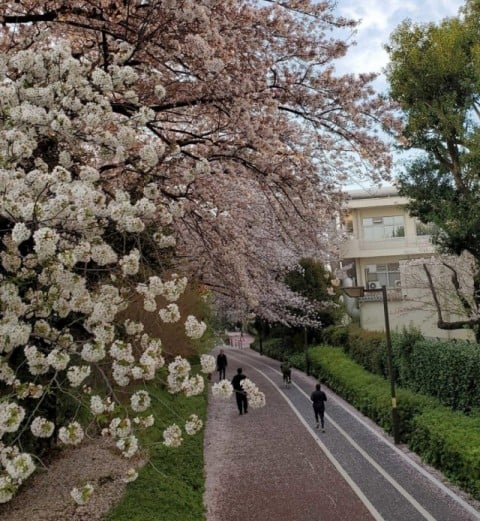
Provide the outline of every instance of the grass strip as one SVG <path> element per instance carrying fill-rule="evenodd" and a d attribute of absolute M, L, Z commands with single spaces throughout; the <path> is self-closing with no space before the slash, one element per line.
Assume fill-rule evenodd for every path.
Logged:
<path fill-rule="evenodd" d="M 205 519 L 203 502 L 204 484 L 204 465 L 203 450 L 204 430 L 192 436 L 183 433 L 184 443 L 178 448 L 170 448 L 163 445 L 162 431 L 174 422 L 184 431 L 185 422 L 191 414 L 195 414 L 205 422 L 207 402 L 207 394 L 206 389 L 202 395 L 188 398 L 182 395 L 171 395 L 158 381 L 147 386 L 152 398 L 152 413 L 155 417 L 155 425 L 145 431 L 139 436 L 142 446 L 148 449 L 150 457 L 149 461 L 140 471 L 137 480 L 129 484 L 125 495 L 120 503 L 105 517 L 103 521 L 201 521 Z"/>

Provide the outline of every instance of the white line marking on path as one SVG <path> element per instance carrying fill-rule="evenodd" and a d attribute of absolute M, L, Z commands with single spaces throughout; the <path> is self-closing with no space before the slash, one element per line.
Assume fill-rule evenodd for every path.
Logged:
<path fill-rule="evenodd" d="M 266 379 L 271 383 L 275 390 L 277 390 L 311 435 L 327 457 L 341 475 L 353 490 L 372 515 L 376 521 L 385 521 L 385 520 L 352 479 L 346 472 L 337 460 L 321 440 L 316 435 L 316 434 L 310 426 L 285 394 L 279 390 L 278 385 L 260 370 L 249 363 L 242 360 L 237 359 L 237 361 L 242 362 L 261 374 Z"/>

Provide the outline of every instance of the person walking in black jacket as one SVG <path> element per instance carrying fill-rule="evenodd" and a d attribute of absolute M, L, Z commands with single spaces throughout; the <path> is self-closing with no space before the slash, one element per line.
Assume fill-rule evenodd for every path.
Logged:
<path fill-rule="evenodd" d="M 217 357 L 216 362 L 217 370 L 219 374 L 219 380 L 225 379 L 226 370 L 227 364 L 227 357 L 225 354 L 223 349 L 221 349 L 220 352 Z"/>
<path fill-rule="evenodd" d="M 231 382 L 235 392 L 236 401 L 240 416 L 241 415 L 248 412 L 248 405 L 247 394 L 243 389 L 241 385 L 242 380 L 246 379 L 246 377 L 243 373 L 242 368 L 237 368 L 237 374 L 233 378 Z"/>
<path fill-rule="evenodd" d="M 321 386 L 318 382 L 316 385 L 315 391 L 312 392 L 311 396 L 311 400 L 313 404 L 314 414 L 315 414 L 316 428 L 320 428 L 319 427 L 321 423 L 322 432 L 325 432 L 324 425 L 325 402 L 327 401 L 326 394 L 321 390 Z"/>

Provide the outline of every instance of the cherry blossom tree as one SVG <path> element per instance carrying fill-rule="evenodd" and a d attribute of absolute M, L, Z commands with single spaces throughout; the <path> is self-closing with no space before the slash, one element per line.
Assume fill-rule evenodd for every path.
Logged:
<path fill-rule="evenodd" d="M 112 101 L 113 111 L 128 118 L 136 118 L 141 107 L 149 107 L 150 118 L 144 123 L 168 153 L 145 174 L 157 184 L 163 196 L 182 209 L 174 214 L 170 229 L 178 232 L 174 238 L 169 232 L 162 238 L 164 245 L 176 246 L 177 261 L 204 283 L 242 307 L 280 320 L 292 295 L 283 284 L 283 274 L 292 269 L 299 258 L 315 256 L 326 263 L 331 252 L 331 221 L 341 202 L 341 182 L 349 177 L 369 176 L 377 181 L 388 176 L 390 165 L 388 146 L 376 133 L 380 126 L 387 130 L 395 127 L 389 107 L 371 88 L 372 74 L 336 76 L 335 61 L 346 53 L 347 45 L 338 34 L 349 36 L 356 23 L 333 15 L 333 3 L 302 0 L 267 1 L 207 0 L 140 0 L 110 1 L 23 0 L 3 3 L 3 47 L 12 50 L 26 48 L 38 35 L 49 41 L 58 36 L 70 39 L 74 55 L 86 57 L 106 71 L 121 54 L 123 63 L 135 70 L 139 80 L 129 86 L 128 95 Z M 139 177 L 134 175 L 124 178 L 125 190 L 134 189 Z M 104 174 L 115 176 L 116 164 L 104 165 Z"/>
<path fill-rule="evenodd" d="M 149 337 L 141 323 L 117 318 L 130 302 L 141 295 L 144 309 L 169 324 L 182 316 L 176 302 L 187 282 L 182 275 L 160 276 L 166 261 L 180 273 L 188 273 L 239 307 L 271 320 L 289 320 L 286 309 L 301 306 L 297 296 L 284 287 L 284 276 L 302 256 L 326 259 L 335 252 L 333 218 L 342 202 L 341 183 L 351 175 L 368 175 L 377 180 L 388 176 L 390 165 L 388 146 L 375 131 L 396 128 L 389 107 L 371 88 L 372 75 L 336 76 L 333 63 L 347 51 L 346 43 L 332 36 L 332 30 L 352 29 L 355 23 L 333 16 L 333 4 L 297 0 L 271 1 L 197 0 L 20 0 L 2 2 L 0 42 L 0 180 L 1 192 L 0 313 L 0 501 L 8 501 L 34 469 L 34 458 L 22 448 L 27 437 L 58 439 L 62 444 L 77 445 L 84 437 L 84 427 L 74 415 L 61 424 L 50 414 L 46 396 L 70 395 L 87 404 L 94 418 L 103 413 L 110 419 L 105 431 L 127 459 L 137 452 L 136 429 L 150 426 L 149 399 L 142 386 L 164 365 L 160 339 Z M 168 363 L 168 390 L 191 395 L 202 391 L 204 378 L 192 374 L 189 362 L 179 357 Z M 177 447 L 184 433 L 193 434 L 202 424 L 195 416 L 182 427 L 174 424 L 164 432 L 164 444 Z M 104 381 L 107 394 L 84 395 L 83 386 L 94 373 Z M 115 388 L 139 384 L 127 408 L 120 408 Z M 184 323 L 187 336 L 198 338 L 206 327 L 192 315 Z M 245 384 L 252 406 L 262 406 L 265 398 L 252 382 Z M 93 493 L 90 485 L 72 491 L 72 497 L 81 504 Z M 227 381 L 214 386 L 214 394 L 227 398 L 232 392 Z M 202 358 L 203 372 L 211 372 L 212 357 Z M 158 296 L 169 303 L 159 309 Z"/>
<path fill-rule="evenodd" d="M 137 81 L 135 70 L 116 61 L 105 71 L 87 59 L 72 56 L 68 42 L 58 40 L 53 48 L 40 41 L 29 49 L 0 55 L 1 82 L 0 87 L 0 236 L 2 241 L 0 268 L 0 503 L 9 501 L 35 468 L 35 458 L 23 448 L 34 445 L 28 440 L 56 438 L 60 444 L 77 446 L 86 433 L 77 415 L 78 407 L 68 410 L 65 419 L 59 418 L 56 410 L 62 399 L 75 399 L 89 410 L 93 419 L 103 415 L 104 434 L 112 437 L 123 457 L 130 458 L 138 451 L 137 430 L 151 426 L 155 420 L 148 412 L 151 398 L 143 387 L 165 363 L 161 340 L 146 333 L 143 323 L 117 317 L 140 295 L 145 312 L 156 313 L 164 323 L 179 321 L 181 314 L 176 304 L 188 281 L 174 273 L 167 279 L 154 274 L 165 245 L 164 232 L 178 209 L 170 198 L 165 198 L 147 174 L 167 153 L 156 137 L 146 129 L 146 123 L 152 116 L 148 108 L 141 106 L 134 117 L 126 118 L 112 110 L 112 104 L 129 96 L 129 86 Z M 203 376 L 191 373 L 190 362 L 177 356 L 167 366 L 168 391 L 192 396 L 204 391 Z M 201 429 L 202 421 L 193 414 L 182 428 L 175 424 L 164 431 L 164 445 L 179 446 L 183 430 L 190 435 Z M 194 339 L 201 337 L 207 326 L 190 314 L 184 322 L 185 334 Z M 93 491 L 90 484 L 72 491 L 72 496 L 79 504 L 87 501 Z M 263 395 L 253 383 L 248 391 L 257 406 L 264 405 Z M 213 372 L 215 360 L 206 354 L 201 359 L 203 373 Z M 127 407 L 120 398 L 118 388 L 134 389 Z M 126 191 L 124 186 L 130 186 L 131 178 L 136 178 L 135 190 Z M 220 395 L 228 397 L 228 384 L 224 384 Z M 94 374 L 98 382 L 92 390 L 89 385 Z M 136 473 L 132 469 L 126 479 L 131 481 Z M 160 298 L 168 303 L 158 310 Z"/>

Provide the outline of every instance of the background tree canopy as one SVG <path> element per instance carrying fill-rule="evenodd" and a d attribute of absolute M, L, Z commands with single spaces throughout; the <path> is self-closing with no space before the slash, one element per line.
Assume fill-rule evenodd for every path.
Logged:
<path fill-rule="evenodd" d="M 321 261 L 311 258 L 304 258 L 299 261 L 300 268 L 287 274 L 286 279 L 286 283 L 291 289 L 304 297 L 308 300 L 315 310 L 313 314 L 320 324 L 322 328 L 335 324 L 340 318 L 342 314 L 342 310 L 338 305 L 338 297 L 333 290 L 331 282 L 334 277 L 331 271 L 326 269 Z M 298 313 L 302 313 L 302 310 L 297 310 Z"/>
<path fill-rule="evenodd" d="M 480 159 L 479 95 L 480 91 L 480 29 L 478 23 L 480 4 L 477 0 L 468 1 L 458 17 L 445 19 L 437 25 L 433 24 L 417 25 L 407 20 L 397 28 L 386 47 L 391 59 L 387 72 L 391 98 L 399 103 L 404 115 L 404 148 L 421 152 L 399 177 L 400 194 L 411 199 L 409 211 L 423 222 L 436 224 L 439 230 L 434 240 L 443 252 L 459 255 L 467 251 L 475 260 L 473 293 L 467 296 L 461 292 L 461 288 L 453 286 L 453 291 L 462 304 L 465 318 L 454 322 L 443 321 L 438 303 L 439 318 L 438 326 L 445 329 L 455 329 L 459 327 L 477 327 L 480 298 Z M 431 288 L 435 295 L 435 285 L 431 280 Z"/>

